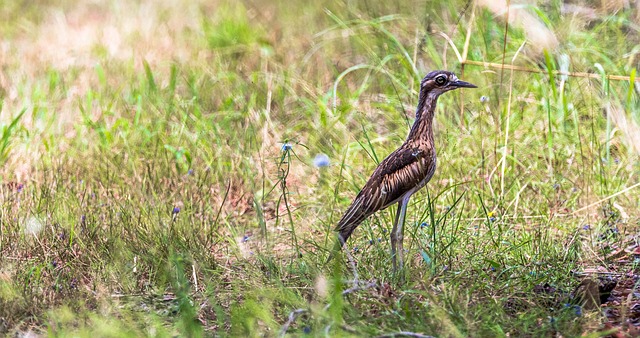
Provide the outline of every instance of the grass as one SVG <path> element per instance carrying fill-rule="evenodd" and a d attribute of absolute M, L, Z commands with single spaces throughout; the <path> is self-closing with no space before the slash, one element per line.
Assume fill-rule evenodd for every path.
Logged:
<path fill-rule="evenodd" d="M 583 309 L 571 292 L 581 281 L 572 273 L 594 267 L 628 272 L 610 255 L 637 239 L 639 189 L 631 188 L 638 184 L 638 145 L 634 139 L 640 112 L 637 82 L 606 80 L 606 75 L 636 75 L 640 36 L 636 10 L 598 11 L 595 19 L 561 13 L 562 2 L 552 1 L 526 7 L 560 42 L 556 49 L 545 52 L 525 43 L 527 27 L 508 26 L 490 10 L 461 1 L 375 4 L 369 1 L 297 3 L 136 1 L 125 4 L 112 2 L 43 1 L 18 2 L 1 10 L 0 36 L 5 36 L 0 55 L 0 103 L 2 180 L 0 218 L 0 334 L 31 331 L 50 336 L 226 336 L 372 336 L 408 332 L 437 336 L 523 336 L 600 334 L 606 319 L 600 309 Z M 480 88 L 442 96 L 435 119 L 439 167 L 433 180 L 409 204 L 405 238 L 408 281 L 401 284 L 391 271 L 389 233 L 395 210 L 379 211 L 356 230 L 349 247 L 354 265 L 340 258 L 325 264 L 334 239 L 331 229 L 379 161 L 402 142 L 413 119 L 419 79 L 431 69 L 449 69 Z M 470 25 L 468 60 L 521 65 L 543 73 L 510 72 L 461 64 L 442 33 L 462 52 Z M 563 77 L 553 70 L 596 73 L 602 78 Z M 316 154 L 328 154 L 330 166 L 313 166 Z"/>

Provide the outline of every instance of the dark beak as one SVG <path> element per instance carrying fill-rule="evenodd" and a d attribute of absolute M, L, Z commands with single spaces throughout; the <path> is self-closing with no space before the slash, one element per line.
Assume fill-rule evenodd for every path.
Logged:
<path fill-rule="evenodd" d="M 477 87 L 476 85 L 463 81 L 459 80 L 451 84 L 455 87 L 474 88 L 478 88 Z"/>

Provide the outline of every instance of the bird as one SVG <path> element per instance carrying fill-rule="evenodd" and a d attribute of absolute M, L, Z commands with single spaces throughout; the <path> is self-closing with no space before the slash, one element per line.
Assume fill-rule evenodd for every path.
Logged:
<path fill-rule="evenodd" d="M 433 128 L 433 121 L 437 100 L 443 93 L 460 88 L 477 88 L 476 85 L 458 79 L 454 73 L 444 70 L 437 70 L 428 73 L 421 81 L 415 120 L 404 143 L 389 155 L 379 164 L 339 221 L 335 229 L 338 233 L 338 241 L 336 247 L 342 248 L 355 229 L 369 216 L 392 205 L 397 204 L 398 209 L 390 236 L 393 271 L 398 271 L 398 266 L 403 267 L 403 229 L 407 206 L 412 195 L 427 184 L 435 173 L 436 167 L 436 153 Z"/>

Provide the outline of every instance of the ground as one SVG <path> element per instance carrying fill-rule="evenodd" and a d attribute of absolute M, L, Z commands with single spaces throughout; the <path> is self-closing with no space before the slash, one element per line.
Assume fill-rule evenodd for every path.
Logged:
<path fill-rule="evenodd" d="M 67 336 L 403 336 L 638 336 L 638 266 L 640 111 L 637 71 L 640 48 L 640 1 L 533 1 L 508 7 L 499 1 L 425 1 L 378 3 L 367 1 L 304 2 L 146 1 L 16 0 L 0 7 L 0 160 L 2 164 L 0 223 L 0 334 Z M 414 118 L 420 78 L 433 69 L 447 69 L 480 88 L 447 93 L 439 100 L 435 120 L 438 168 L 432 181 L 413 197 L 407 212 L 405 281 L 391 269 L 389 234 L 396 208 L 374 214 L 355 231 L 344 253 L 326 262 L 335 240 L 333 227 L 378 163 L 402 143 Z"/>

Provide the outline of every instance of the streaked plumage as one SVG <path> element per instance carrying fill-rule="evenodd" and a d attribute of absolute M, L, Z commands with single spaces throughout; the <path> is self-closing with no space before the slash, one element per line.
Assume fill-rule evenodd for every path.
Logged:
<path fill-rule="evenodd" d="M 369 216 L 379 210 L 385 209 L 394 203 L 398 203 L 398 211 L 391 235 L 394 270 L 396 267 L 396 254 L 400 265 L 402 265 L 402 238 L 404 217 L 410 196 L 425 185 L 432 177 L 436 168 L 436 154 L 432 124 L 437 98 L 444 92 L 462 87 L 474 88 L 477 86 L 458 80 L 453 73 L 446 71 L 433 71 L 426 75 L 422 81 L 415 121 L 405 142 L 381 162 L 340 220 L 336 229 L 339 233 L 340 246 L 344 244 L 358 225 Z"/>

